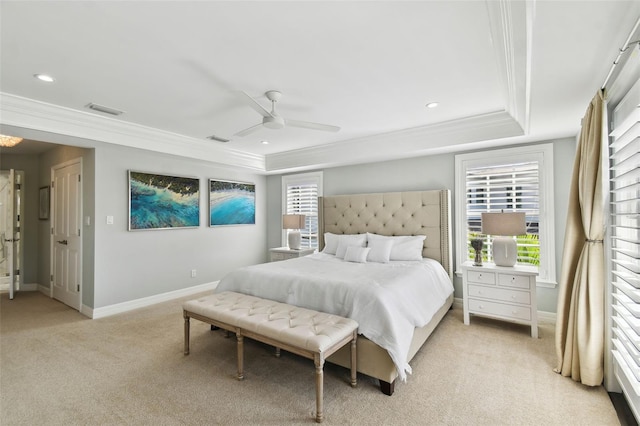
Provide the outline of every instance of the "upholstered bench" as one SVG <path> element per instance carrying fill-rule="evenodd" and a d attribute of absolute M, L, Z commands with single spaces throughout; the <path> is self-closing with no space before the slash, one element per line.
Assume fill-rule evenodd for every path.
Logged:
<path fill-rule="evenodd" d="M 184 326 L 184 354 L 189 355 L 190 317 L 235 333 L 237 338 L 238 380 L 244 379 L 243 362 L 243 338 L 247 337 L 285 350 L 314 360 L 316 371 L 316 422 L 323 422 L 323 368 L 325 359 L 351 341 L 351 386 L 356 387 L 356 344 L 358 324 L 353 320 L 256 297 L 233 292 L 222 292 L 186 302 L 183 306 Z"/>

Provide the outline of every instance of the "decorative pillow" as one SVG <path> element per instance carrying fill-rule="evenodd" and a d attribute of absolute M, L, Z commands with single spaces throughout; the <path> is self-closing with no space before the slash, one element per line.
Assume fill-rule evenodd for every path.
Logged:
<path fill-rule="evenodd" d="M 378 239 L 368 240 L 368 246 L 370 249 L 367 260 L 370 262 L 387 263 L 389 262 L 392 248 L 394 241 L 385 239 L 384 240 Z"/>
<path fill-rule="evenodd" d="M 407 236 L 383 236 L 375 234 L 367 233 L 367 238 L 370 246 L 372 241 L 376 244 L 376 241 L 380 241 L 389 240 L 393 242 L 390 255 L 390 260 L 399 260 L 403 261 L 410 260 L 422 260 L 422 255 L 423 243 L 426 237 L 425 235 Z"/>
<path fill-rule="evenodd" d="M 366 263 L 368 254 L 371 249 L 367 247 L 352 246 L 348 246 L 344 258 L 345 261 L 361 263 Z"/>
<path fill-rule="evenodd" d="M 345 242 L 345 252 L 346 250 L 346 246 L 352 245 L 356 246 L 365 247 L 367 234 L 346 234 L 342 235 L 329 233 L 324 233 L 325 241 L 325 246 L 322 251 L 323 253 L 337 255 L 337 250 L 340 242 Z M 344 252 L 343 255 L 337 257 L 344 257 Z"/>

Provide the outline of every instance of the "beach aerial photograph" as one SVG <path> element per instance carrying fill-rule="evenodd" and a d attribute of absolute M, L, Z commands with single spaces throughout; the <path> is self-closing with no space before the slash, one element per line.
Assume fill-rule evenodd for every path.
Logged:
<path fill-rule="evenodd" d="M 255 224 L 255 185 L 250 183 L 245 183 L 214 180 L 210 180 L 210 226 L 250 224 Z"/>

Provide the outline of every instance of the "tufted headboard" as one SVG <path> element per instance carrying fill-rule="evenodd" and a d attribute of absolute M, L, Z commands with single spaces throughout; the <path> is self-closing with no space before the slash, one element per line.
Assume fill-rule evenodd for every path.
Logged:
<path fill-rule="evenodd" d="M 411 235 L 426 235 L 423 250 L 423 257 L 431 258 L 440 262 L 451 277 L 453 272 L 451 238 L 450 190 L 431 190 L 427 191 L 393 192 L 319 197 L 318 214 L 320 251 L 324 248 L 324 232 L 338 234 L 355 234 L 369 232 L 388 236 Z"/>

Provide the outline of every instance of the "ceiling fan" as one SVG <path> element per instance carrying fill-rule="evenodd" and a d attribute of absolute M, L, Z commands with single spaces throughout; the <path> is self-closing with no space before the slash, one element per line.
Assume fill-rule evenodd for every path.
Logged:
<path fill-rule="evenodd" d="M 234 136 L 243 137 L 248 135 L 258 130 L 263 126 L 272 129 L 281 129 L 288 126 L 293 127 L 304 128 L 316 130 L 335 132 L 339 131 L 341 127 L 304 121 L 285 119 L 276 112 L 275 105 L 280 99 L 282 95 L 280 91 L 273 90 L 265 92 L 265 96 L 271 101 L 272 106 L 270 112 L 262 106 L 246 93 L 242 91 L 238 92 L 245 96 L 241 98 L 253 109 L 263 116 L 262 122 L 246 129 L 237 132 Z"/>

